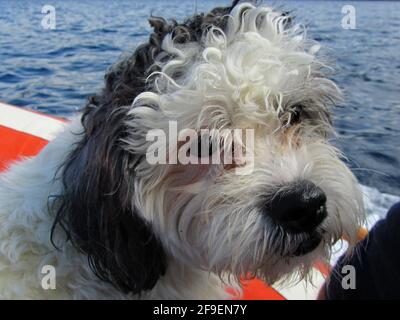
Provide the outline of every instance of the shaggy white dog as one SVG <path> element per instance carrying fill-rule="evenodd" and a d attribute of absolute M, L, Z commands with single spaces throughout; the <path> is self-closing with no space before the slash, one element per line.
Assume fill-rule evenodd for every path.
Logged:
<path fill-rule="evenodd" d="M 291 17 L 267 7 L 235 2 L 231 7 L 215 9 L 208 14 L 195 16 L 180 24 L 153 17 L 149 20 L 154 30 L 148 43 L 139 47 L 134 54 L 113 66 L 108 73 L 103 91 L 90 99 L 81 116 L 73 121 L 37 156 L 14 165 L 0 177 L 0 298 L 116 298 L 206 299 L 228 297 L 224 285 L 239 286 L 239 278 L 260 277 L 269 283 L 305 277 L 316 258 L 329 259 L 330 247 L 344 235 L 354 245 L 363 217 L 362 197 L 356 179 L 340 158 L 340 153 L 327 140 L 333 132 L 329 110 L 340 100 L 340 90 L 327 76 L 330 69 L 318 55 L 320 45 L 308 39 L 303 28 L 293 23 Z M 150 164 L 146 157 L 152 144 L 147 135 L 150 130 L 157 129 L 168 133 L 170 121 L 175 121 L 179 129 L 254 129 L 254 143 L 251 161 L 231 164 Z M 46 265 L 54 266 L 56 273 L 56 288 L 48 291 L 42 287 L 42 268 Z M 221 153 L 233 153 L 232 143 L 239 138 L 233 136 L 230 144 L 225 141 Z"/>

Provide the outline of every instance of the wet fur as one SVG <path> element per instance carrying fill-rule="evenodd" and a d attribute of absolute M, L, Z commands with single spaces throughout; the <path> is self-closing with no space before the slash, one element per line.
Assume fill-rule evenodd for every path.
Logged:
<path fill-rule="evenodd" d="M 340 153 L 325 141 L 332 131 L 329 109 L 340 99 L 340 92 L 333 83 L 325 78 L 322 64 L 315 63 L 309 68 L 314 79 L 304 81 L 305 88 L 298 88 L 287 98 L 270 91 L 267 111 L 237 113 L 229 110 L 225 104 L 243 107 L 260 104 L 258 90 L 247 100 L 241 100 L 228 90 L 219 107 L 212 106 L 199 110 L 203 96 L 194 83 L 207 83 L 206 78 L 197 80 L 199 51 L 216 45 L 232 19 L 228 17 L 238 0 L 231 7 L 217 8 L 206 14 L 195 15 L 182 23 L 152 16 L 149 21 L 154 29 L 147 44 L 140 45 L 133 54 L 112 66 L 106 75 L 104 90 L 90 98 L 82 113 L 37 157 L 13 166 L 0 179 L 0 297 L 19 298 L 225 298 L 224 282 L 230 282 L 236 287 L 241 276 L 260 277 L 271 283 L 297 273 L 304 277 L 317 256 L 329 257 L 329 245 L 344 234 L 354 242 L 358 225 L 362 222 L 362 206 L 356 180 L 340 160 Z M 182 126 L 200 128 L 206 119 L 211 127 L 221 128 L 230 121 L 239 127 L 255 123 L 258 128 L 256 139 L 259 146 L 255 155 L 257 165 L 253 174 L 239 178 L 230 172 L 216 178 L 219 167 L 202 174 L 191 172 L 180 177 L 180 166 L 150 167 L 145 160 L 146 143 L 144 134 L 151 128 L 165 128 L 167 119 L 181 118 Z M 343 203 L 329 203 L 334 215 L 328 219 L 325 227 L 332 230 L 318 249 L 304 258 L 283 258 L 278 252 L 289 255 L 294 246 L 304 239 L 305 235 L 292 236 L 283 234 L 271 221 L 267 234 L 264 218 L 259 215 L 261 197 L 253 197 L 257 193 L 268 199 L 276 187 L 304 176 L 320 184 L 333 199 L 340 199 Z M 244 4 L 237 10 L 229 31 L 242 28 L 235 24 L 246 11 L 260 16 L 264 14 L 280 24 L 281 34 L 293 28 L 292 20 L 285 15 L 259 12 L 250 4 Z M 40 289 L 40 268 L 47 263 L 56 265 L 58 286 L 55 292 Z M 284 145 L 286 151 L 280 159 L 287 171 L 273 170 L 271 150 L 279 150 Z M 290 128 L 294 107 L 302 103 L 301 124 Z M 219 58 L 212 49 L 208 51 L 211 66 Z M 299 135 L 303 143 L 301 147 L 296 146 Z M 188 176 L 196 180 L 194 184 L 187 182 Z M 354 196 L 354 203 L 348 197 L 349 193 Z M 235 39 L 235 33 L 225 38 Z M 215 101 L 222 95 L 216 92 Z"/>

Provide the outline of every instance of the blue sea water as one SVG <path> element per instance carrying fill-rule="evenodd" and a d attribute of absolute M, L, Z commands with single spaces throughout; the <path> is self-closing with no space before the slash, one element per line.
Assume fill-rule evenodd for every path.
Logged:
<path fill-rule="evenodd" d="M 195 13 L 195 0 L 122 0 L 118 1 L 104 0 L 30 0 L 0 0 L 0 101 L 60 116 L 66 116 L 83 106 L 86 97 L 100 89 L 105 70 L 124 53 L 132 52 L 138 44 L 147 40 L 150 29 L 146 19 L 151 14 L 180 19 Z M 266 1 L 276 7 L 292 12 L 296 19 L 308 26 L 309 34 L 327 47 L 330 55 L 338 63 L 334 78 L 345 93 L 346 100 L 335 112 L 335 126 L 339 134 L 334 143 L 344 151 L 354 172 L 363 184 L 372 187 L 364 189 L 370 196 L 381 200 L 394 201 L 394 197 L 384 198 L 381 193 L 400 195 L 400 2 L 326 1 Z M 44 30 L 41 25 L 42 16 L 41 9 L 46 3 L 56 8 L 56 30 Z M 342 6 L 350 3 L 356 10 L 356 30 L 342 29 Z M 215 6 L 229 4 L 230 0 L 197 0 L 197 11 L 209 10 Z"/>

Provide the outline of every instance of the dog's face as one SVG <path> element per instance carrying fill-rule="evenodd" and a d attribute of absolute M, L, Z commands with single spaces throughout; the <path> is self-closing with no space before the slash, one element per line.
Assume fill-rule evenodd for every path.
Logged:
<path fill-rule="evenodd" d="M 235 8 L 224 30 L 217 28 L 207 29 L 201 43 L 175 44 L 168 35 L 164 41 L 164 50 L 174 57 L 162 65 L 161 74 L 157 75 L 155 94 L 143 93 L 136 98 L 131 113 L 134 117 L 132 129 L 147 130 L 160 128 L 168 132 L 168 121 L 177 121 L 178 128 L 211 129 L 254 129 L 253 159 L 239 164 L 202 164 L 150 165 L 144 161 L 138 166 L 137 202 L 144 219 L 150 221 L 168 252 L 184 263 L 219 273 L 227 272 L 239 276 L 258 275 L 272 282 L 295 267 L 308 268 L 317 255 L 326 256 L 330 246 L 343 236 L 355 240 L 362 212 L 360 192 L 352 174 L 339 158 L 339 153 L 326 139 L 332 131 L 329 110 L 340 98 L 338 87 L 324 76 L 325 65 L 316 58 L 317 44 L 310 43 L 301 29 L 290 22 L 290 18 L 265 7 L 255 8 L 247 3 Z M 126 143 L 135 149 L 141 144 L 142 152 L 149 148 L 149 141 L 135 139 Z M 233 152 L 226 142 L 221 152 Z"/>
<path fill-rule="evenodd" d="M 341 160 L 339 152 L 329 143 L 328 138 L 333 132 L 329 111 L 340 99 L 339 88 L 325 76 L 328 68 L 317 56 L 318 44 L 308 40 L 302 28 L 292 23 L 291 18 L 267 7 L 256 7 L 246 3 L 221 13 L 203 18 L 200 30 L 195 18 L 183 26 L 168 26 L 164 20 L 152 18 L 155 31 L 150 42 L 157 43 L 158 50 L 151 53 L 156 72 L 150 73 L 145 86 L 138 88 L 133 103 L 116 110 L 104 112 L 111 118 L 100 130 L 111 130 L 109 134 L 95 134 L 96 116 L 99 123 L 105 120 L 101 111 L 87 111 L 86 139 L 71 157 L 64 180 L 88 181 L 102 181 L 109 195 L 120 194 L 113 202 L 115 206 L 124 208 L 150 230 L 145 236 L 153 235 L 157 244 L 147 247 L 143 269 L 154 270 L 157 275 L 161 274 L 166 265 L 153 267 L 158 251 L 192 268 L 201 268 L 218 274 L 239 277 L 259 276 L 271 283 L 295 271 L 305 276 L 316 257 L 328 257 L 331 245 L 343 236 L 354 243 L 363 217 L 361 194 L 354 176 Z M 249 140 L 234 135 L 223 143 L 219 155 L 234 153 L 233 163 L 205 164 L 150 164 L 146 157 L 153 142 L 146 138 L 149 131 L 162 129 L 168 137 L 171 122 L 176 122 L 178 131 L 189 128 L 200 133 L 201 129 L 252 129 L 251 158 L 236 159 L 233 146 L 246 148 Z M 97 172 L 98 180 L 92 178 L 87 167 L 83 178 L 76 179 L 76 167 L 73 162 L 87 154 L 94 135 L 92 154 L 101 153 L 94 144 L 99 135 L 108 143 L 106 154 L 95 166 L 113 166 L 105 172 Z M 121 90 L 125 83 L 115 81 L 108 88 L 110 92 Z M 119 65 L 119 74 L 129 72 L 129 60 Z M 137 292 L 155 285 L 153 280 L 137 287 Z M 90 237 L 80 235 L 76 241 L 87 244 Z M 110 101 L 123 100 L 124 96 L 111 94 Z M 185 143 L 177 142 L 177 149 L 166 148 L 178 153 Z M 133 64 L 143 59 L 139 48 Z M 129 234 L 137 231 L 126 229 L 124 234 L 129 243 Z M 106 109 L 103 102 L 96 101 L 99 110 Z M 80 221 L 69 227 L 79 231 Z M 127 248 L 123 256 L 137 254 Z M 115 182 L 106 181 L 111 172 Z M 81 245 L 89 255 L 96 255 Z M 148 257 L 155 247 L 155 257 Z M 105 268 L 102 260 L 97 269 Z"/>

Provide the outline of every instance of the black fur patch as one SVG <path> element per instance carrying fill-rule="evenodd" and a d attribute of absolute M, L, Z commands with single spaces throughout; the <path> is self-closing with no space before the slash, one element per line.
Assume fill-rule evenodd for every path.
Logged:
<path fill-rule="evenodd" d="M 105 86 L 101 93 L 90 97 L 83 111 L 82 122 L 84 130 L 81 135 L 81 140 L 76 144 L 61 168 L 63 188 L 63 193 L 55 198 L 56 214 L 51 237 L 57 227 L 61 227 L 66 233 L 69 239 L 79 251 L 85 253 L 88 257 L 91 268 L 98 277 L 112 284 L 124 292 L 136 294 L 153 288 L 160 276 L 165 274 L 167 266 L 166 254 L 152 229 L 136 212 L 133 204 L 134 190 L 135 167 L 144 155 L 129 153 L 122 148 L 120 141 L 128 135 L 125 123 L 128 109 L 137 95 L 149 89 L 146 80 L 147 76 L 158 68 L 154 63 L 156 58 L 162 54 L 161 44 L 167 33 L 172 33 L 175 41 L 180 43 L 199 41 L 205 29 L 209 26 L 214 25 L 222 28 L 232 7 L 214 8 L 210 13 L 196 15 L 180 24 L 173 20 L 168 22 L 162 18 L 151 17 L 149 21 L 154 30 L 148 42 L 138 47 L 132 55 L 112 66 L 105 76 Z M 171 58 L 164 52 L 164 59 Z"/>

